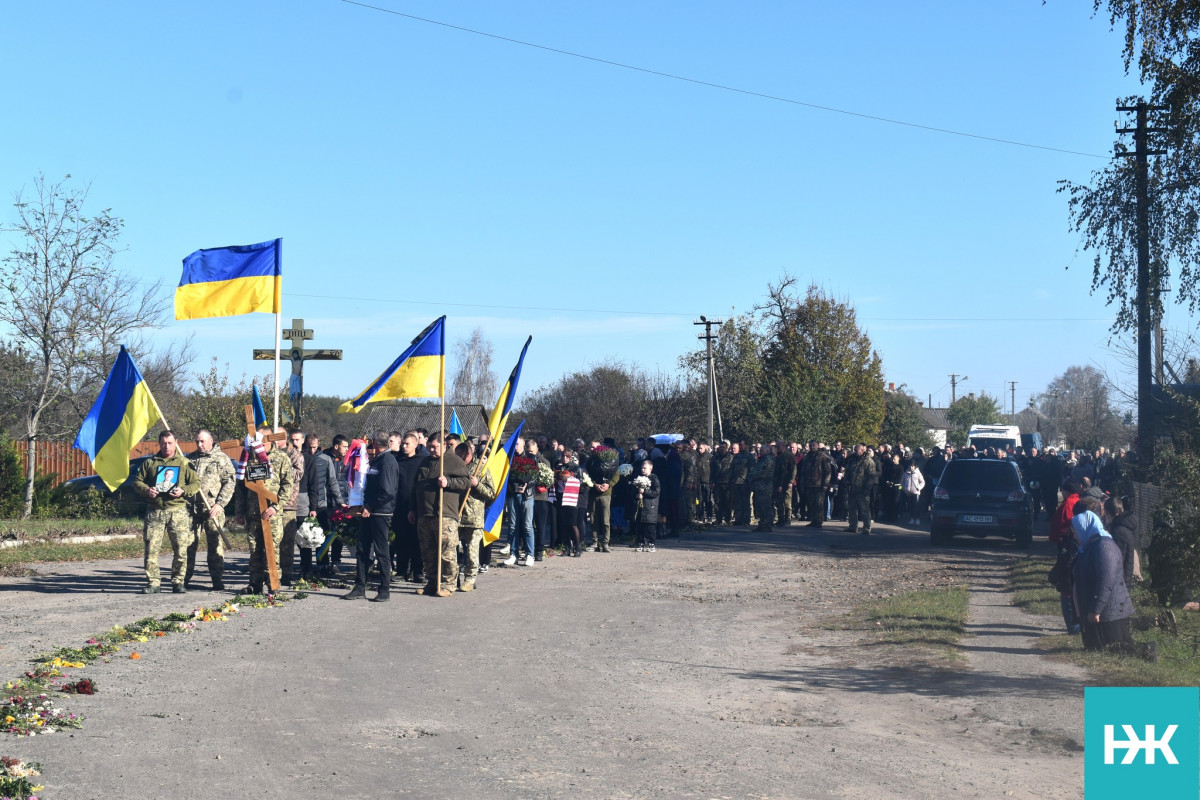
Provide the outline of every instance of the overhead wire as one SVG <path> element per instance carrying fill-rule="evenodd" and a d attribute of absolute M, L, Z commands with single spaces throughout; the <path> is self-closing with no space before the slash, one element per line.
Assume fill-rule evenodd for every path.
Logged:
<path fill-rule="evenodd" d="M 651 316 L 692 318 L 697 315 L 682 312 L 627 309 L 551 307 L 528 305 L 506 305 L 417 300 L 375 296 L 365 297 L 288 292 L 284 291 L 284 297 L 290 297 L 351 302 L 372 302 L 407 305 L 466 308 L 488 310 L 533 311 L 554 313 L 597 314 L 628 316 Z M 858 316 L 862 321 L 945 322 L 1024 322 L 1033 323 L 1042 322 L 1051 323 L 1108 321 L 1107 317 L 1095 318 L 1037 317 L 935 317 L 929 316 L 907 317 L 872 317 Z"/>
<path fill-rule="evenodd" d="M 614 67 L 715 89 L 836 114 L 937 133 L 1026 148 L 1099 159 L 1109 160 L 1111 156 L 1103 155 L 967 132 L 824 105 L 718 83 L 653 69 L 505 36 L 391 9 L 355 0 L 338 0 L 345 4 L 495 40 Z"/>

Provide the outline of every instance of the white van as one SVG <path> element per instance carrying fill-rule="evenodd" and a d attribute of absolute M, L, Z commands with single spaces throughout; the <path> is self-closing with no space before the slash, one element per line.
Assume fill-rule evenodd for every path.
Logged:
<path fill-rule="evenodd" d="M 981 451 L 991 447 L 997 450 L 1003 450 L 1010 446 L 1014 449 L 1021 446 L 1022 442 L 1019 426 L 1013 425 L 985 424 L 977 424 L 970 427 L 968 435 L 968 444 Z"/>

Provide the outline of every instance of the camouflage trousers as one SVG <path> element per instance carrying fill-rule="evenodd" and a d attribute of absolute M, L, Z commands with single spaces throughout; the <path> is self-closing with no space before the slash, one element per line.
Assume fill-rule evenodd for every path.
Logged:
<path fill-rule="evenodd" d="M 437 565 L 440 554 L 441 570 L 441 590 L 452 591 L 456 590 L 457 567 L 457 551 L 459 540 L 459 520 L 440 518 L 441 549 L 439 554 L 438 548 L 439 528 L 439 518 L 432 516 L 420 516 L 417 522 L 418 537 L 427 578 L 425 591 L 435 591 L 439 588 L 437 584 Z"/>
<path fill-rule="evenodd" d="M 255 513 L 247 516 L 248 541 L 250 554 L 249 559 L 249 583 L 251 587 L 260 588 L 266 583 L 268 572 L 266 557 L 262 544 L 259 522 L 259 515 Z M 283 512 L 278 512 L 271 519 L 269 523 L 273 544 L 274 556 L 278 564 L 280 545 L 283 538 Z"/>
<path fill-rule="evenodd" d="M 770 486 L 757 486 L 753 492 L 753 503 L 758 525 L 765 528 L 771 528 L 773 523 L 774 513 L 772 490 Z"/>
<path fill-rule="evenodd" d="M 462 572 L 464 580 L 474 581 L 478 575 L 480 563 L 480 548 L 482 543 L 483 529 L 464 527 L 460 526 L 458 530 L 458 540 L 464 551 L 464 561 Z"/>
<path fill-rule="evenodd" d="M 148 509 L 144 526 L 144 571 L 149 585 L 156 587 L 160 585 L 160 577 L 159 556 L 164 535 L 169 537 L 173 553 L 171 572 L 171 583 L 177 585 L 182 585 L 185 579 L 186 569 L 185 552 L 192 541 L 191 518 L 185 507 L 178 506 L 173 508 L 159 509 Z"/>
<path fill-rule="evenodd" d="M 281 512 L 283 520 L 282 524 L 283 534 L 279 549 L 279 567 L 281 576 L 286 581 L 292 577 L 294 568 L 296 544 L 296 535 L 299 525 L 302 520 L 298 520 L 294 510 L 285 510 Z"/>
<path fill-rule="evenodd" d="M 199 549 L 202 534 L 206 541 L 207 565 L 210 577 L 219 581 L 223 573 L 224 555 L 224 546 L 220 535 L 225 519 L 224 510 L 219 508 L 215 516 L 209 517 L 206 512 L 199 516 L 192 517 L 191 525 L 192 541 L 187 547 L 185 581 L 190 581 L 194 573 L 196 559 Z"/>
<path fill-rule="evenodd" d="M 692 488 L 684 487 L 679 504 L 679 522 L 682 527 L 690 527 L 694 522 L 696 515 L 698 492 L 697 488 Z"/>
<path fill-rule="evenodd" d="M 863 530 L 869 532 L 872 524 L 871 511 L 871 495 L 870 491 L 862 492 L 851 491 L 849 495 L 848 516 L 848 525 L 851 532 L 856 530 L 861 519 Z"/>

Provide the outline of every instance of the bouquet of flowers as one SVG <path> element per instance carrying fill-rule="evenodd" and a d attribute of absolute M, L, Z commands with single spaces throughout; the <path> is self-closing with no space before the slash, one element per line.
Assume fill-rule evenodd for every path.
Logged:
<path fill-rule="evenodd" d="M 510 469 L 510 480 L 515 484 L 528 484 L 533 483 L 538 479 L 539 473 L 539 465 L 534 459 L 526 456 L 517 456 L 513 459 Z"/>
<path fill-rule="evenodd" d="M 541 488 L 546 488 L 550 486 L 554 483 L 554 474 L 553 469 L 547 464 L 543 463 L 538 465 L 538 474 L 536 480 L 537 486 Z"/>
<path fill-rule="evenodd" d="M 594 476 L 604 482 L 609 482 L 616 474 L 619 467 L 619 455 L 615 449 L 602 445 L 595 448 L 589 461 L 589 471 L 594 473 Z"/>
<path fill-rule="evenodd" d="M 649 477 L 644 475 L 639 475 L 632 480 L 635 487 L 642 491 L 649 489 L 651 485 L 651 481 Z"/>
<path fill-rule="evenodd" d="M 7 798 L 18 798 L 22 800 L 29 798 L 34 798 L 35 793 L 42 791 L 43 787 L 35 784 L 32 780 L 40 775 L 41 765 L 35 762 L 24 762 L 16 758 L 0 756 L 0 797 Z"/>
<path fill-rule="evenodd" d="M 625 478 L 632 474 L 633 468 L 632 464 L 625 463 L 627 464 L 621 464 L 618 469 L 618 474 L 623 478 Z"/>
<path fill-rule="evenodd" d="M 310 517 L 305 519 L 298 529 L 296 535 L 296 542 L 299 547 L 307 549 L 319 549 L 324 542 L 325 536 L 316 519 Z"/>

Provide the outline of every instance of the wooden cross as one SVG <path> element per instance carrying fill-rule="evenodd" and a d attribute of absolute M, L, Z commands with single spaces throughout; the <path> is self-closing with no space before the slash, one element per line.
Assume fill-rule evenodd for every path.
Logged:
<path fill-rule="evenodd" d="M 299 423 L 302 412 L 303 382 L 303 365 L 308 360 L 342 360 L 342 349 L 307 349 L 303 347 L 304 341 L 314 339 L 313 329 L 304 328 L 304 319 L 293 319 L 291 328 L 282 329 L 281 338 L 288 341 L 289 347 L 280 355 L 289 359 L 291 364 L 291 375 L 288 381 L 287 389 L 293 412 L 293 422 Z M 253 349 L 254 360 L 275 360 L 275 349 Z"/>
<path fill-rule="evenodd" d="M 244 483 L 247 490 L 252 492 L 258 497 L 259 515 L 259 523 L 261 542 L 268 569 L 268 586 L 271 593 L 278 592 L 280 585 L 279 569 L 275 556 L 273 538 L 269 532 L 271 526 L 264 516 L 270 502 L 277 502 L 278 496 L 273 492 L 269 492 L 262 480 L 250 480 L 250 467 L 256 463 L 252 455 L 247 465 L 246 477 Z M 253 438 L 256 433 L 256 428 L 253 407 L 247 404 L 245 411 L 247 435 Z M 287 433 L 275 433 L 264 436 L 264 441 L 286 441 Z M 227 442 L 221 442 L 223 451 Z M 241 450 L 236 457 L 240 458 Z M 239 442 L 239 446 L 244 446 Z"/>

